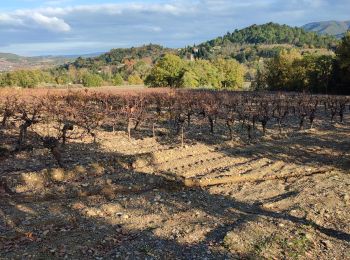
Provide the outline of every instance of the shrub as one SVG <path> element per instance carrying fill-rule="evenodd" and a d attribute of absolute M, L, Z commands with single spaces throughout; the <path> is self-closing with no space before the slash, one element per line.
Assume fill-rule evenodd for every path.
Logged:
<path fill-rule="evenodd" d="M 113 85 L 116 86 L 120 86 L 124 84 L 124 80 L 122 76 L 118 73 L 113 77 Z"/>
<path fill-rule="evenodd" d="M 144 83 L 142 79 L 141 80 L 140 76 L 136 75 L 130 75 L 128 78 L 128 83 L 131 85 L 142 85 Z"/>
<path fill-rule="evenodd" d="M 84 86 L 87 87 L 98 87 L 102 86 L 103 80 L 101 76 L 96 74 L 94 74 L 86 73 L 83 77 L 82 81 Z"/>

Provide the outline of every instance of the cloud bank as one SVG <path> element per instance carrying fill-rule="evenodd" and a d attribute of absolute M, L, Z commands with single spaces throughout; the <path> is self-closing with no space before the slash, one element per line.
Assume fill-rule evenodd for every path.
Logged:
<path fill-rule="evenodd" d="M 297 26 L 313 21 L 332 20 L 350 20 L 350 0 L 291 0 L 287 1 L 277 0 L 200 0 L 186 1 L 182 0 L 162 1 L 146 1 L 130 3 L 130 1 L 112 1 L 101 3 L 90 1 L 83 1 L 90 4 L 82 4 L 77 0 L 38 1 L 40 6 L 29 8 L 0 11 L 0 52 L 12 52 L 27 55 L 56 54 L 76 54 L 103 51 L 115 47 L 128 47 L 151 43 L 157 43 L 171 47 L 181 47 L 204 41 L 233 30 L 254 24 L 259 24 L 272 21 Z"/>

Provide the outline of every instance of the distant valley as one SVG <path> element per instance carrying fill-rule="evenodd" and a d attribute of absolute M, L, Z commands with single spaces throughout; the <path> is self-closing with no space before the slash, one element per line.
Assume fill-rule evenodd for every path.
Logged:
<path fill-rule="evenodd" d="M 11 71 L 21 69 L 29 69 L 27 68 L 36 69 L 43 69 L 52 67 L 74 61 L 78 57 L 90 58 L 101 55 L 103 53 L 96 53 L 80 55 L 65 55 L 55 56 L 51 55 L 45 56 L 41 56 L 27 57 L 14 54 L 10 53 L 0 53 L 0 71 Z"/>

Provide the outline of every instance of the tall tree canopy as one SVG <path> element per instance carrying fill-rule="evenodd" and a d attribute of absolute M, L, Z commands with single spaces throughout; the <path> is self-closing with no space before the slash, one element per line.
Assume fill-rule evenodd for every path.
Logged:
<path fill-rule="evenodd" d="M 262 77 L 259 73 L 259 81 L 265 80 L 263 84 L 267 86 L 268 89 L 273 90 L 293 91 L 322 92 L 328 92 L 332 78 L 334 67 L 334 56 L 324 55 L 302 55 L 296 50 L 283 50 L 278 56 L 266 62 L 264 74 Z M 259 83 L 257 87 L 261 87 L 261 81 Z"/>
<path fill-rule="evenodd" d="M 184 68 L 185 64 L 183 60 L 179 57 L 175 55 L 171 54 L 167 54 L 160 58 L 159 60 L 152 69 L 150 74 L 148 76 L 145 81 L 146 84 L 155 87 L 171 87 L 175 88 L 181 86 L 181 79 L 184 73 Z"/>
<path fill-rule="evenodd" d="M 214 63 L 215 67 L 218 69 L 219 79 L 221 83 L 221 87 L 225 89 L 238 89 L 242 87 L 243 86 L 244 78 L 244 68 L 235 60 L 231 59 L 227 60 L 223 59 L 217 59 Z"/>
<path fill-rule="evenodd" d="M 336 51 L 337 59 L 337 65 L 335 73 L 335 79 L 338 93 L 346 94 L 350 95 L 350 32 L 348 32 L 344 37 L 338 47 Z"/>

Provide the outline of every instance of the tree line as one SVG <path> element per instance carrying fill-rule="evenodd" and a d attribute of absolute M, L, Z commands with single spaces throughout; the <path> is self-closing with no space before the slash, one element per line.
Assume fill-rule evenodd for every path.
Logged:
<path fill-rule="evenodd" d="M 184 87 L 195 88 L 202 87 L 220 89 L 220 88 L 231 89 L 237 89 L 242 87 L 244 80 L 244 67 L 236 61 L 232 59 L 225 60 L 219 59 L 212 61 L 205 60 L 187 61 L 174 54 L 164 54 L 153 66 L 142 59 L 138 61 L 132 60 L 125 61 L 124 66 L 106 67 L 100 70 L 90 70 L 86 68 L 77 68 L 74 66 L 70 66 L 66 69 L 62 67 L 45 71 L 37 70 L 21 70 L 0 74 L 0 86 L 17 86 L 25 88 L 35 87 L 41 84 L 56 84 L 60 85 L 77 84 L 81 84 L 86 87 L 98 87 L 104 85 L 113 85 L 118 86 L 126 84 L 135 85 L 145 84 L 151 87 L 163 87 L 180 88 Z"/>
<path fill-rule="evenodd" d="M 171 54 L 167 54 L 157 62 L 150 72 L 145 81 L 146 85 L 153 87 L 165 87 L 180 88 L 184 87 L 193 88 L 199 88 L 230 89 L 238 89 L 242 88 L 244 80 L 244 67 L 235 60 L 231 59 L 217 59 L 213 61 L 203 60 L 185 61 L 178 56 Z"/>
<path fill-rule="evenodd" d="M 62 69 L 34 70 L 26 69 L 0 73 L 0 87 L 12 87 L 33 88 L 40 85 L 49 86 L 80 84 L 86 87 L 99 87 L 105 85 L 112 85 L 116 86 L 127 85 L 136 85 L 143 84 L 143 80 L 136 71 L 132 74 L 128 75 L 124 79 L 123 75 L 117 72 L 114 73 L 110 71 L 93 71 L 86 69 L 77 69 L 71 66 L 67 69 Z"/>
<path fill-rule="evenodd" d="M 350 32 L 345 35 L 337 48 L 334 55 L 309 55 L 311 54 L 302 55 L 299 51 L 294 49 L 290 50 L 283 50 L 275 57 L 257 66 L 256 77 L 253 86 L 256 89 L 262 89 L 288 91 L 298 91 L 316 93 L 350 94 Z"/>

